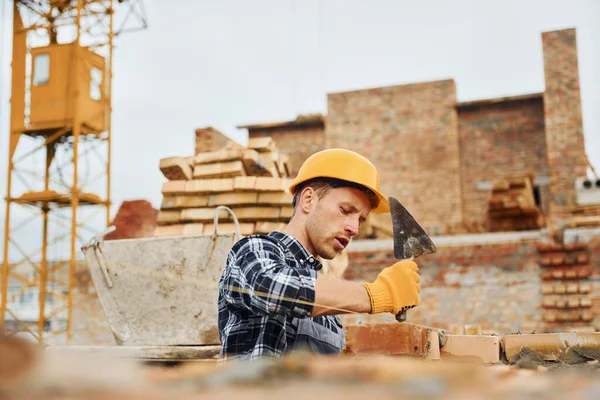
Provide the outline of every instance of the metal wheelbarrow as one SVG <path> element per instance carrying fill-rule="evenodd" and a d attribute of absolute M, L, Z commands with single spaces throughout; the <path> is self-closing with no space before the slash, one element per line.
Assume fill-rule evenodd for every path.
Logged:
<path fill-rule="evenodd" d="M 234 243 L 241 238 L 238 220 L 232 210 L 224 206 L 220 206 L 215 209 L 214 232 L 209 234 L 102 241 L 103 236 L 109 233 L 110 229 L 98 236 L 82 247 L 100 303 L 106 316 L 110 328 L 118 345 L 139 346 L 213 345 L 220 344 L 217 323 L 218 282 L 225 265 L 228 254 Z M 227 210 L 231 215 L 235 224 L 236 232 L 218 233 L 218 216 L 221 209 Z"/>

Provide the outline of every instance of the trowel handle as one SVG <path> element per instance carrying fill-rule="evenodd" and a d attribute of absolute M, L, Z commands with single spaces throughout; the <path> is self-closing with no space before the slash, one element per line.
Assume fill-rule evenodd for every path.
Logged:
<path fill-rule="evenodd" d="M 406 307 L 408 308 L 403 310 L 396 314 L 396 320 L 399 322 L 405 322 L 407 317 L 407 309 L 412 307 Z M 409 259 L 410 261 L 414 261 L 415 256 L 411 256 Z"/>
<path fill-rule="evenodd" d="M 398 322 L 402 322 L 406 321 L 407 315 L 407 311 L 402 311 L 397 314 L 396 315 L 396 319 Z"/>

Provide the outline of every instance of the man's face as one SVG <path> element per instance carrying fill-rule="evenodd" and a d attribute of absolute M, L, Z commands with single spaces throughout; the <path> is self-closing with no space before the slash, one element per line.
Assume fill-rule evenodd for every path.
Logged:
<path fill-rule="evenodd" d="M 309 240 L 313 246 L 317 255 L 325 259 L 332 259 L 347 246 L 352 238 L 358 234 L 360 224 L 365 221 L 371 209 L 370 203 L 366 194 L 360 190 L 353 188 L 336 188 L 330 190 L 321 198 L 315 197 L 316 204 L 311 209 L 307 216 L 306 223 L 306 229 Z"/>

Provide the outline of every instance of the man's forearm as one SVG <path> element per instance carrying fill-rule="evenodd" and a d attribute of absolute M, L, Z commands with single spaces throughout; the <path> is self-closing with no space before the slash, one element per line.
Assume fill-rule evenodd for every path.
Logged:
<path fill-rule="evenodd" d="M 324 274 L 319 274 L 316 280 L 316 287 L 315 306 L 311 315 L 312 316 L 340 314 L 353 312 L 362 313 L 369 313 L 371 310 L 370 298 L 366 289 L 362 284 L 349 281 L 340 280 Z"/>

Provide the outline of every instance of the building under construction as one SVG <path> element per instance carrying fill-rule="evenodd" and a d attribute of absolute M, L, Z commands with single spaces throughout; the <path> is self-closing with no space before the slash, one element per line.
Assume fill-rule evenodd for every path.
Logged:
<path fill-rule="evenodd" d="M 17 7 L 30 10 L 37 2 L 15 2 L 12 100 L 7 209 L 2 277 L 2 327 L 5 333 L 27 332 L 46 345 L 63 332 L 69 346 L 48 346 L 49 355 L 84 348 L 88 355 L 164 362 L 215 361 L 220 345 L 216 324 L 215 280 L 224 266 L 210 257 L 224 255 L 237 236 L 281 230 L 292 217 L 291 196 L 286 190 L 305 158 L 319 150 L 341 146 L 362 153 L 380 169 L 383 193 L 398 198 L 432 237 L 438 251 L 420 258 L 421 305 L 408 313 L 408 323 L 395 323 L 394 316 L 344 315 L 346 347 L 340 361 L 311 358 L 293 359 L 276 370 L 286 379 L 301 377 L 313 384 L 317 375 L 330 384 L 318 390 L 348 390 L 335 377 L 384 386 L 404 377 L 406 397 L 462 393 L 464 376 L 472 377 L 469 387 L 515 395 L 528 386 L 518 379 L 539 378 L 502 368 L 509 364 L 544 373 L 552 363 L 596 367 L 600 342 L 600 180 L 585 156 L 575 29 L 542 32 L 545 89 L 542 93 L 458 103 L 453 79 L 327 94 L 327 115 L 300 115 L 295 120 L 238 126 L 248 131 L 249 143 L 244 147 L 209 126 L 195 130 L 196 147 L 183 155 L 167 154 L 154 165 L 163 172 L 162 203 L 159 211 L 143 200 L 123 203 L 112 222 L 107 211 L 103 216 L 115 229 L 86 244 L 78 238 L 82 205 L 107 210 L 110 204 L 110 72 L 112 44 L 112 2 L 54 2 L 39 15 L 69 15 L 80 28 L 83 16 L 105 15 L 109 23 L 108 52 L 101 56 L 93 46 L 81 46 L 79 32 L 74 41 L 62 44 L 50 28 L 48 46 L 26 46 L 26 26 Z M 371 215 L 349 247 L 333 261 L 323 260 L 325 273 L 353 281 L 372 281 L 382 269 L 396 262 L 392 250 L 392 225 L 389 216 Z M 24 205 L 40 216 L 44 232 L 39 252 L 28 254 L 12 239 L 11 209 Z M 104 146 L 102 195 L 86 190 L 80 179 L 81 141 L 88 141 L 92 150 Z M 38 186 L 15 193 L 10 183 L 31 151 L 43 151 L 46 165 Z M 61 220 L 72 258 L 58 263 L 47 257 L 53 219 Z M 177 379 L 196 379 L 208 391 L 236 381 L 226 377 L 211 381 L 212 368 L 195 366 L 178 374 Z M 499 368 L 482 371 L 463 364 L 415 364 L 402 358 L 380 359 L 380 355 L 409 356 L 432 361 L 467 360 Z M 71 167 L 53 169 L 55 156 L 64 145 L 71 153 Z M 276 372 L 267 364 L 260 364 L 253 384 L 263 384 Z M 117 381 L 140 366 L 128 365 L 127 373 L 108 367 L 105 379 Z M 453 384 L 437 391 L 434 381 L 421 388 L 415 382 L 424 376 Z M 138 376 L 128 381 L 141 383 L 129 395 L 144 397 L 146 381 Z M 164 372 L 150 377 L 152 384 L 177 380 Z M 20 139 L 34 138 L 35 144 L 19 155 Z M 362 356 L 374 357 L 368 368 L 356 364 Z M 22 262 L 9 262 L 11 250 L 22 253 Z M 566 387 L 558 377 L 553 383 L 556 396 Z M 168 259 L 179 251 L 193 262 Z M 582 396 L 593 384 L 581 378 Z M 79 374 L 80 381 L 92 387 L 88 375 Z M 503 386 L 500 381 L 510 375 L 513 385 Z M 261 398 L 276 394 L 272 387 Z M 0 359 L 0 395 L 3 388 Z"/>

